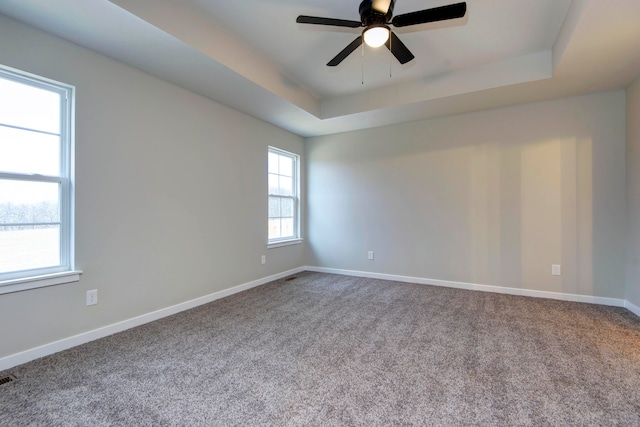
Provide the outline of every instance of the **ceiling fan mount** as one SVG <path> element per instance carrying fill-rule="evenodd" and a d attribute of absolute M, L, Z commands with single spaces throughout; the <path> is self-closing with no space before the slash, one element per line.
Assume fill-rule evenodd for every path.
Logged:
<path fill-rule="evenodd" d="M 337 66 L 364 42 L 373 47 L 377 47 L 383 44 L 387 47 L 400 63 L 404 64 L 414 59 L 414 56 L 390 28 L 390 26 L 400 27 L 461 18 L 466 14 L 466 2 L 457 3 L 394 16 L 393 11 L 395 4 L 395 0 L 363 0 L 359 7 L 360 21 L 318 17 L 301 15 L 296 19 L 296 23 L 334 26 L 352 28 L 359 28 L 364 27 L 362 34 L 358 37 L 327 64 L 329 66 Z"/>
<path fill-rule="evenodd" d="M 360 4 L 359 8 L 359 12 L 363 26 L 367 27 L 371 25 L 382 24 L 386 24 L 391 22 L 393 9 L 393 2 L 389 2 L 389 6 L 386 13 L 382 13 L 382 11 L 377 10 L 373 8 L 373 0 L 363 0 Z"/>

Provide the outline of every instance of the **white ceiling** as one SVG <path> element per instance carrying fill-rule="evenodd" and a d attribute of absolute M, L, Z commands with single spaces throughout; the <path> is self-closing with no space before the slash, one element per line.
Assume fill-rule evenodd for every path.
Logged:
<path fill-rule="evenodd" d="M 384 49 L 365 48 L 363 59 L 359 49 L 336 68 L 324 65 L 357 36 L 361 30 L 298 24 L 294 20 L 300 14 L 357 20 L 359 0 L 226 0 L 57 0 L 51 3 L 38 0 L 0 0 L 1 13 L 119 60 L 303 136 L 333 133 L 513 104 L 625 87 L 640 74 L 640 0 L 468 0 L 466 17 L 450 21 L 395 29 L 396 33 L 417 58 L 402 66 Z M 396 0 L 395 15 L 460 1 L 456 0 Z"/>
<path fill-rule="evenodd" d="M 280 67 L 318 96 L 324 98 L 366 91 L 375 88 L 423 78 L 487 63 L 506 58 L 547 50 L 552 47 L 571 0 L 543 0 L 529 1 L 495 0 L 471 1 L 468 5 L 468 14 L 463 18 L 451 21 L 393 29 L 416 56 L 415 60 L 402 66 L 392 57 L 386 48 L 365 50 L 363 86 L 361 52 L 357 51 L 335 70 L 325 64 L 361 33 L 361 29 L 339 29 L 323 26 L 296 24 L 295 17 L 300 14 L 339 18 L 359 21 L 358 0 L 345 1 L 309 0 L 297 2 L 284 1 L 244 0 L 240 2 L 226 2 L 206 0 L 186 0 L 187 4 L 206 15 L 215 17 L 227 30 L 270 58 Z M 398 0 L 394 11 L 395 15 L 457 2 L 462 0 Z M 391 64 L 392 78 L 388 77 Z"/>

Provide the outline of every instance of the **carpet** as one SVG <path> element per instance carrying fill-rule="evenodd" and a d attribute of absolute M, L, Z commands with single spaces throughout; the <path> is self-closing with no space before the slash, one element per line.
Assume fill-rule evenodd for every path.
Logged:
<path fill-rule="evenodd" d="M 263 425 L 296 426 L 479 425 L 495 426 L 640 425 L 640 319 L 627 309 L 309 272 L 303 272 L 290 280 L 282 279 L 196 308 L 13 368 L 17 381 L 0 386 L 0 425 L 166 426 L 174 425 L 239 426 Z"/>

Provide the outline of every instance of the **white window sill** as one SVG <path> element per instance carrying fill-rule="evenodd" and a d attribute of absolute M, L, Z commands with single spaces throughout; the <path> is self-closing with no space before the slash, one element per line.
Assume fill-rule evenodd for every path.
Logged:
<path fill-rule="evenodd" d="M 296 239 L 287 240 L 270 243 L 267 246 L 268 249 L 287 246 L 292 245 L 301 244 L 304 240 L 300 238 L 296 238 Z"/>
<path fill-rule="evenodd" d="M 75 270 L 73 271 L 63 272 L 23 278 L 3 281 L 0 281 L 0 294 L 4 294 L 38 288 L 62 284 L 79 281 L 79 277 L 82 272 L 81 270 Z"/>

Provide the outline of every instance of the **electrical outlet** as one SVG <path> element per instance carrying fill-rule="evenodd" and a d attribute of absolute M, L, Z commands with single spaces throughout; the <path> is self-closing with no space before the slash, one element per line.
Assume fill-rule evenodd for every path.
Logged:
<path fill-rule="evenodd" d="M 266 264 L 266 255 L 262 255 L 261 258 L 261 264 L 264 264 L 262 265 Z"/>
<path fill-rule="evenodd" d="M 559 276 L 561 275 L 561 265 L 557 265 L 555 264 L 553 265 L 552 266 L 552 275 Z"/>
<path fill-rule="evenodd" d="M 368 260 L 374 260 L 374 251 L 368 251 L 367 256 Z"/>
<path fill-rule="evenodd" d="M 98 303 L 98 291 L 97 289 L 95 290 L 90 290 L 86 292 L 86 306 L 95 305 Z"/>

